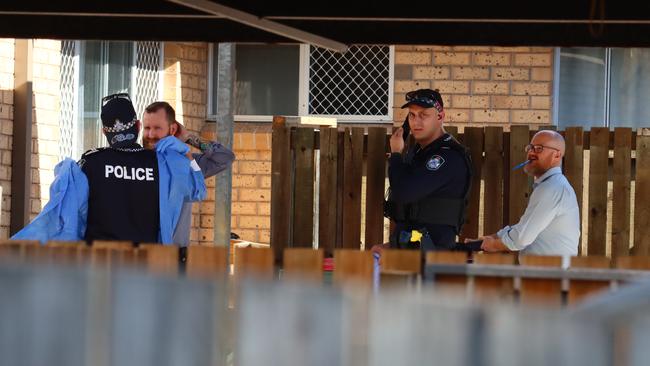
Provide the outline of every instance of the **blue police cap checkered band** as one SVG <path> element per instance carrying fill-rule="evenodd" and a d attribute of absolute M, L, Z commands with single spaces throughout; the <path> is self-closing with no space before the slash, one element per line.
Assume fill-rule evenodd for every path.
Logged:
<path fill-rule="evenodd" d="M 116 133 L 124 131 L 134 126 L 137 120 L 135 117 L 132 121 L 125 123 L 124 123 L 118 119 L 116 119 L 114 124 L 113 127 L 103 127 L 103 130 L 108 133 Z"/>
<path fill-rule="evenodd" d="M 116 133 L 121 132 L 133 127 L 137 121 L 137 117 L 133 106 L 128 94 L 124 93 L 113 94 L 102 99 L 101 118 L 104 132 L 109 133 Z"/>

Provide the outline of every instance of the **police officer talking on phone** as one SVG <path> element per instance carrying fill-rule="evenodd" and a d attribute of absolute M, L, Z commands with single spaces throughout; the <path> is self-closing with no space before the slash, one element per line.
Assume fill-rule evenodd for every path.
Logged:
<path fill-rule="evenodd" d="M 408 108 L 409 112 L 404 125 L 393 133 L 390 139 L 389 178 L 390 187 L 385 207 L 385 215 L 393 220 L 395 225 L 390 237 L 390 247 L 399 249 L 450 250 L 456 246 L 456 236 L 460 231 L 465 219 L 465 214 L 471 179 L 472 169 L 468 150 L 443 129 L 443 123 L 445 115 L 442 98 L 438 90 L 420 89 L 406 93 L 406 102 L 401 108 Z M 414 137 L 414 143 L 405 150 L 405 141 L 409 133 Z"/>

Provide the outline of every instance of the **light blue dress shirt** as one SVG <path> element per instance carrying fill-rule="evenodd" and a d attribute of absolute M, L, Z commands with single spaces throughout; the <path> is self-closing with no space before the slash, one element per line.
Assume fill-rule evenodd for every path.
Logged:
<path fill-rule="evenodd" d="M 518 251 L 522 254 L 574 256 L 578 254 L 578 246 L 580 234 L 580 224 L 579 209 L 575 193 L 571 185 L 561 171 L 561 167 L 554 167 L 535 180 L 527 208 L 517 224 L 505 227 L 497 232 L 497 235 L 508 248 L 513 251 Z"/>

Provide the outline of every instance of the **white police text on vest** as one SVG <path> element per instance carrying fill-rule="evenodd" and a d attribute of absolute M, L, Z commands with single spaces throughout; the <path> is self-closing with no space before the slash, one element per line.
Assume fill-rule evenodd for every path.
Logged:
<path fill-rule="evenodd" d="M 154 175 L 153 168 L 137 168 L 133 167 L 119 166 L 105 165 L 105 178 L 114 177 L 119 179 L 145 181 L 154 181 Z"/>

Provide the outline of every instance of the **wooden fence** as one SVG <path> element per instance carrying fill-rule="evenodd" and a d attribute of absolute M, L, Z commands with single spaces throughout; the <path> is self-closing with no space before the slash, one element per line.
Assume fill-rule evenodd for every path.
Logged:
<path fill-rule="evenodd" d="M 336 248 L 359 249 L 363 234 L 366 248 L 384 241 L 383 201 L 386 188 L 388 130 L 381 127 L 361 128 L 321 128 L 287 127 L 282 117 L 275 117 L 273 127 L 271 221 L 271 245 L 274 249 L 276 261 L 281 261 L 282 250 L 287 247 L 311 247 L 315 241 L 330 256 Z M 571 127 L 561 132 L 566 138 L 567 148 L 563 166 L 564 173 L 575 189 L 582 215 L 586 215 L 586 225 L 581 231 L 587 238 L 586 255 L 650 255 L 650 212 L 646 203 L 650 201 L 650 137 L 627 128 L 593 128 L 586 132 L 580 127 Z M 493 233 L 505 225 L 516 223 L 524 211 L 531 189 L 532 180 L 520 170 L 512 171 L 512 167 L 525 159 L 524 147 L 536 131 L 526 126 L 513 126 L 507 132 L 501 127 L 467 127 L 460 135 L 455 127 L 445 128 L 471 149 L 475 173 L 466 223 L 461 236 L 470 237 Z M 611 220 L 611 249 L 607 251 L 608 220 Z M 362 187 L 365 187 L 365 207 L 361 207 Z M 318 238 L 314 237 L 314 219 L 318 226 Z M 612 195 L 608 198 L 608 183 L 612 186 Z M 613 205 L 608 215 L 608 201 Z M 362 212 L 366 214 L 362 226 Z"/>

